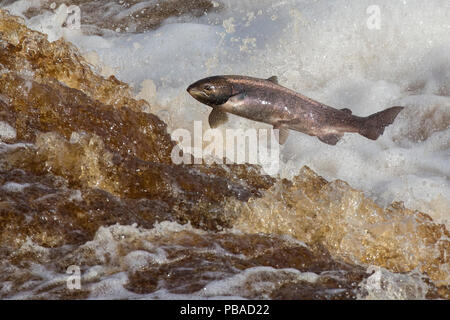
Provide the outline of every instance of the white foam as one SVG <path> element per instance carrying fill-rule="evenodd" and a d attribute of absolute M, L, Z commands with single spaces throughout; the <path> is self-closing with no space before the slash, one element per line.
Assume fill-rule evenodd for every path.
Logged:
<path fill-rule="evenodd" d="M 366 271 L 373 274 L 361 282 L 359 286 L 361 291 L 358 295 L 358 299 L 375 300 L 402 300 L 425 299 L 428 290 L 428 286 L 424 281 L 420 273 L 413 272 L 406 274 L 393 273 L 383 268 L 371 266 Z"/>
<path fill-rule="evenodd" d="M 118 272 L 110 275 L 106 278 L 99 281 L 88 286 L 89 290 L 90 290 L 89 299 L 96 300 L 119 299 L 134 299 L 140 296 L 129 291 L 124 287 L 128 281 L 128 277 L 126 272 Z"/>
<path fill-rule="evenodd" d="M 79 202 L 83 201 L 83 199 L 82 194 L 80 190 L 74 190 L 70 195 L 68 199 L 70 201 L 74 201 Z"/>
<path fill-rule="evenodd" d="M 31 146 L 32 146 L 32 144 L 26 143 L 19 143 L 11 144 L 5 143 L 0 141 L 0 153 L 10 151 L 21 148 L 25 148 Z"/>
<path fill-rule="evenodd" d="M 292 281 L 304 281 L 314 283 L 319 279 L 318 275 L 312 272 L 301 272 L 295 269 L 286 268 L 284 269 L 277 269 L 270 267 L 252 267 L 254 268 L 249 268 L 233 276 L 222 280 L 213 281 L 207 284 L 198 294 L 205 297 L 211 297 L 231 295 L 234 296 L 251 296 L 255 291 L 260 295 L 268 294 L 266 298 L 269 298 L 270 292 L 276 288 L 277 279 L 282 279 Z"/>
<path fill-rule="evenodd" d="M 12 192 L 24 192 L 22 191 L 31 185 L 32 184 L 26 183 L 22 183 L 10 182 L 6 182 L 2 187 L 5 191 Z"/>
<path fill-rule="evenodd" d="M 34 8 L 38 8 L 42 6 L 47 0 L 32 0 L 34 1 L 26 0 L 17 0 L 19 1 L 14 1 L 8 5 L 4 6 L 3 9 L 5 9 L 9 11 L 13 14 L 18 15 L 24 18 L 25 18 L 24 13 L 28 10 Z"/>
<path fill-rule="evenodd" d="M 140 250 L 133 251 L 126 255 L 124 259 L 127 266 L 127 269 L 132 270 L 139 270 L 144 268 L 150 264 L 163 264 L 169 262 L 166 252 L 162 248 L 157 248 L 155 253 L 151 253 L 146 251 Z"/>
<path fill-rule="evenodd" d="M 3 140 L 11 140 L 16 138 L 16 130 L 8 123 L 4 121 L 0 121 L 0 141 Z"/>

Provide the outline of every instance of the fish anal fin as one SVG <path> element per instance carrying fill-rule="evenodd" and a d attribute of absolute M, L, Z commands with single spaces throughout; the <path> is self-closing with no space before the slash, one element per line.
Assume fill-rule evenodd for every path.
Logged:
<path fill-rule="evenodd" d="M 281 126 L 274 126 L 274 129 L 277 129 L 279 134 L 278 135 L 277 139 L 280 145 L 283 145 L 286 141 L 289 135 L 289 129 L 285 127 Z"/>
<path fill-rule="evenodd" d="M 277 76 L 272 76 L 267 79 L 267 80 L 273 83 L 278 84 L 278 80 Z"/>
<path fill-rule="evenodd" d="M 347 108 L 344 108 L 340 110 L 343 111 L 346 113 L 351 115 L 352 113 L 352 111 L 351 110 Z"/>
<path fill-rule="evenodd" d="M 209 115 L 208 120 L 209 124 L 211 128 L 216 128 L 222 124 L 226 123 L 228 120 L 228 114 L 222 111 L 218 108 L 213 108 L 213 109 Z"/>
<path fill-rule="evenodd" d="M 342 138 L 343 134 L 328 134 L 326 135 L 318 136 L 318 139 L 323 142 L 330 145 L 336 145 L 338 141 Z"/>

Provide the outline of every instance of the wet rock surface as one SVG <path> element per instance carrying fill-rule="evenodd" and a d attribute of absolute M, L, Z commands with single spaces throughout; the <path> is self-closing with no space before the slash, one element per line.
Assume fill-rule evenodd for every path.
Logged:
<path fill-rule="evenodd" d="M 305 166 L 292 181 L 279 181 L 266 192 L 262 198 L 252 199 L 246 205 L 237 204 L 241 213 L 234 226 L 247 232 L 261 232 L 273 234 L 287 234 L 312 246 L 323 246 L 334 256 L 346 262 L 381 266 L 395 272 L 407 272 L 418 269 L 440 284 L 448 287 L 450 267 L 449 252 L 450 248 L 449 233 L 445 226 L 434 223 L 428 215 L 407 209 L 400 203 L 394 203 L 384 210 L 359 191 L 352 189 L 347 183 L 339 180 L 328 182 Z"/>

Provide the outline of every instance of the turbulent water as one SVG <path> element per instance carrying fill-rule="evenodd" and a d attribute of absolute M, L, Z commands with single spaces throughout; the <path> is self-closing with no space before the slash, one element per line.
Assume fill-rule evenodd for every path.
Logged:
<path fill-rule="evenodd" d="M 450 299 L 450 30 L 450 1 L 338 1 L 192 0 L 110 1 L 106 0 L 48 1 L 0 1 L 0 297 L 12 299 L 103 299 L 205 299 L 209 298 L 304 299 Z M 209 108 L 196 102 L 185 90 L 191 82 L 214 74 L 242 74 L 263 78 L 278 75 L 279 83 L 336 108 L 350 108 L 355 115 L 366 116 L 395 105 L 406 107 L 376 142 L 355 134 L 346 134 L 335 147 L 307 135 L 293 131 L 280 150 L 280 171 L 270 176 L 253 164 L 174 164 L 170 154 L 176 143 L 169 134 L 180 128 L 194 133 L 194 120 L 201 120 L 206 131 Z M 233 116 L 223 128 L 267 128 L 267 125 Z M 67 14 L 70 5 L 79 7 L 81 24 L 73 26 L 77 14 Z"/>

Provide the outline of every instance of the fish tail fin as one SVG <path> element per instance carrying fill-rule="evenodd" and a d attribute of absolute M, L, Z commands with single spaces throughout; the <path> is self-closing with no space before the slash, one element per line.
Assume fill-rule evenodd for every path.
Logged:
<path fill-rule="evenodd" d="M 367 138 L 372 140 L 376 140 L 379 136 L 383 134 L 385 127 L 393 123 L 399 112 L 405 107 L 395 106 L 373 114 L 363 119 L 361 127 L 359 130 L 359 134 L 360 134 Z"/>

